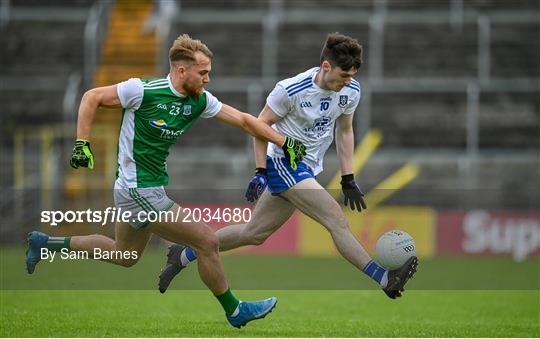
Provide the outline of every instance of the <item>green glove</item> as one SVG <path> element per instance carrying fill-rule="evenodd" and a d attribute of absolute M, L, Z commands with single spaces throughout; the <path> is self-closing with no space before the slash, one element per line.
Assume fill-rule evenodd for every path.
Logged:
<path fill-rule="evenodd" d="M 74 145 L 72 155 L 70 161 L 70 166 L 75 169 L 82 167 L 86 167 L 93 170 L 94 164 L 94 160 L 89 141 L 81 139 L 77 139 Z"/>
<path fill-rule="evenodd" d="M 292 169 L 295 170 L 297 169 L 297 162 L 301 161 L 303 157 L 306 153 L 306 149 L 302 142 L 291 137 L 286 136 L 283 146 L 282 144 L 282 149 L 291 166 Z"/>

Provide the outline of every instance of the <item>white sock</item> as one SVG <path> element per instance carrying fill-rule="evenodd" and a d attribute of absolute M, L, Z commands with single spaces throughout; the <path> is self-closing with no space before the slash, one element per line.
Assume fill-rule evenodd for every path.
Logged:
<path fill-rule="evenodd" d="M 388 272 L 390 271 L 386 271 L 383 275 L 383 276 L 380 283 L 381 287 L 384 288 L 387 286 L 388 280 Z"/>
<path fill-rule="evenodd" d="M 187 266 L 190 262 L 185 253 L 185 248 L 181 253 L 180 257 L 181 265 L 183 266 Z"/>
<path fill-rule="evenodd" d="M 180 256 L 181 265 L 185 267 L 191 262 L 196 260 L 197 259 L 197 255 L 195 251 L 189 247 L 187 247 L 183 249 Z"/>

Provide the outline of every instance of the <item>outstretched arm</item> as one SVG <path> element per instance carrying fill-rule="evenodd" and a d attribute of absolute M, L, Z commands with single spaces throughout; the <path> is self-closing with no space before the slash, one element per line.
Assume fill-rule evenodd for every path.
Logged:
<path fill-rule="evenodd" d="M 277 132 L 268 125 L 249 114 L 241 112 L 229 105 L 223 104 L 221 111 L 215 116 L 217 119 L 230 125 L 241 129 L 258 139 L 266 143 L 268 141 L 272 142 L 281 147 L 285 142 L 285 137 Z"/>
<path fill-rule="evenodd" d="M 292 168 L 296 170 L 298 162 L 302 159 L 305 154 L 305 146 L 299 141 L 289 136 L 284 136 L 278 133 L 267 124 L 246 113 L 243 113 L 228 105 L 223 104 L 221 109 L 215 117 L 226 123 L 239 128 L 245 131 L 255 137 L 265 142 L 270 141 L 281 147 L 287 160 L 288 160 Z"/>

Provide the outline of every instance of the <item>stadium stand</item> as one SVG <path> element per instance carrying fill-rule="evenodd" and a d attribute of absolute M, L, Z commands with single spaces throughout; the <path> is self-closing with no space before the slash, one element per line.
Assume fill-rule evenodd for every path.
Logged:
<path fill-rule="evenodd" d="M 91 7 L 97 0 L 49 0 L 45 1 L 39 0 L 11 0 L 11 6 L 18 8 L 37 8 L 49 8 L 54 10 L 58 10 L 59 8 L 64 9 L 84 8 L 87 9 Z"/>
<path fill-rule="evenodd" d="M 363 100 L 357 112 L 355 131 L 358 143 L 369 127 L 383 131 L 383 143 L 361 174 L 360 180 L 367 191 L 408 160 L 415 161 L 421 168 L 421 175 L 391 203 L 429 203 L 435 206 L 456 206 L 460 194 L 436 194 L 453 187 L 493 187 L 499 190 L 485 204 L 501 207 L 506 194 L 512 196 L 512 206 L 527 208 L 538 201 L 538 193 L 531 195 L 531 187 L 540 187 L 538 150 L 540 145 L 540 29 L 538 1 L 457 0 L 439 1 L 400 0 L 372 1 L 337 0 L 251 1 L 246 0 L 218 1 L 178 0 L 180 8 L 163 49 L 180 33 L 187 33 L 206 42 L 215 54 L 209 90 L 224 102 L 256 115 L 277 80 L 293 75 L 317 64 L 321 45 L 327 33 L 337 31 L 354 36 L 365 46 L 364 64 L 357 78 L 363 85 Z M 128 28 L 110 6 L 103 16 L 103 25 L 117 38 L 102 41 L 99 59 L 102 63 L 91 76 L 93 82 L 87 83 L 84 34 L 90 12 L 97 0 L 11 0 L 11 19 L 2 22 L 0 65 L 0 108 L 2 116 L 2 186 L 9 186 L 14 175 L 14 133 L 16 127 L 35 126 L 66 121 L 63 109 L 68 82 L 73 73 L 81 73 L 82 80 L 76 94 L 78 100 L 86 85 L 113 83 L 134 76 L 151 76 L 155 70 L 155 53 L 162 53 L 152 39 L 141 40 L 138 50 L 122 44 L 121 31 L 140 31 Z M 240 132 L 214 121 L 201 119 L 176 145 L 169 160 L 172 187 L 243 187 L 253 168 L 251 140 Z M 329 150 L 324 173 L 318 178 L 326 184 L 338 168 L 335 152 Z M 208 164 L 210 169 L 221 168 L 221 177 L 210 183 L 210 172 L 192 178 L 187 182 L 181 178 Z M 40 159 L 40 147 L 28 142 L 28 158 Z M 26 168 L 38 173 L 39 165 L 26 159 Z M 140 12 L 135 19 L 141 27 L 148 12 Z M 115 125 L 119 122 L 108 115 L 100 123 Z M 138 11 L 137 5 L 130 9 L 127 2 L 117 1 L 127 11 Z M 66 167 L 58 166 L 57 176 L 63 178 Z M 201 149 L 209 156 L 203 165 L 200 159 Z M 111 158 L 98 148 L 98 159 Z M 417 192 L 429 189 L 435 193 L 424 195 Z M 75 121 L 75 112 L 67 120 Z M 38 179 L 33 187 L 41 187 Z"/>
<path fill-rule="evenodd" d="M 0 43 L 3 47 L 0 59 L 0 74 L 6 81 L 2 87 L 2 112 L 14 118 L 9 120 L 20 122 L 21 117 L 28 124 L 50 123 L 62 120 L 61 102 L 67 79 L 72 72 L 81 72 L 84 62 L 84 50 L 83 42 L 84 22 L 60 22 L 50 23 L 39 21 L 25 20 L 9 22 L 0 39 Z M 44 82 L 43 86 L 39 86 L 40 82 Z M 17 91 L 19 95 L 12 94 Z"/>
<path fill-rule="evenodd" d="M 14 0 L 3 3 L 2 11 L 6 10 L 5 4 L 9 5 L 9 10 L 2 12 L 0 42 L 2 49 L 0 56 L 0 111 L 2 118 L 0 128 L 2 145 L 0 161 L 0 176 L 5 193 L 0 204 L 3 225 L 14 224 L 13 217 L 22 218 L 23 224 L 30 221 L 25 219 L 27 215 L 14 215 L 15 199 L 24 199 L 26 209 L 37 209 L 40 205 L 43 189 L 48 185 L 63 180 L 64 166 L 57 166 L 66 162 L 63 157 L 66 137 L 55 128 L 58 124 L 75 122 L 75 115 L 66 116 L 64 110 L 65 106 L 77 101 L 81 94 L 82 89 L 80 85 L 85 63 L 85 46 L 84 34 L 86 22 L 92 7 L 97 1 L 81 0 L 72 1 L 52 0 L 48 1 Z M 14 228 L 2 228 L 0 236 L 15 239 L 8 234 Z M 50 158 L 43 155 L 43 150 L 52 155 Z M 43 173 L 49 173 L 50 177 L 44 180 Z M 68 136 L 71 144 L 72 133 Z M 44 143 L 42 137 L 48 140 Z"/>

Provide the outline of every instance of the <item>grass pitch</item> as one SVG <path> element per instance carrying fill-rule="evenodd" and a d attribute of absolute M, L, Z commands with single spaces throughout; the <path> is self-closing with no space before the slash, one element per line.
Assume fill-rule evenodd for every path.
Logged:
<path fill-rule="evenodd" d="M 540 333 L 538 321 L 538 291 L 410 291 L 400 300 L 394 302 L 378 291 L 236 291 L 237 295 L 245 299 L 253 299 L 276 295 L 279 299 L 276 309 L 264 319 L 252 322 L 240 330 L 229 326 L 217 301 L 206 291 L 171 291 L 161 296 L 157 291 L 133 291 L 2 291 L 1 328 L 0 332 L 3 337 L 242 337 L 538 337 Z"/>
<path fill-rule="evenodd" d="M 391 301 L 365 277 L 340 258 L 234 257 L 224 256 L 224 264 L 235 294 L 245 300 L 259 299 L 275 295 L 279 300 L 276 309 L 264 319 L 252 322 L 240 330 L 229 326 L 217 301 L 200 283 L 195 267 L 188 268 L 165 295 L 156 290 L 157 275 L 164 259 L 165 249 L 149 250 L 137 265 L 129 269 L 93 261 L 41 262 L 32 276 L 24 273 L 24 248 L 1 248 L 0 253 L 0 336 L 5 337 L 540 337 L 540 297 L 537 259 L 517 264 L 508 259 L 464 258 L 447 258 L 422 261 L 417 276 L 410 282 L 403 298 Z"/>

